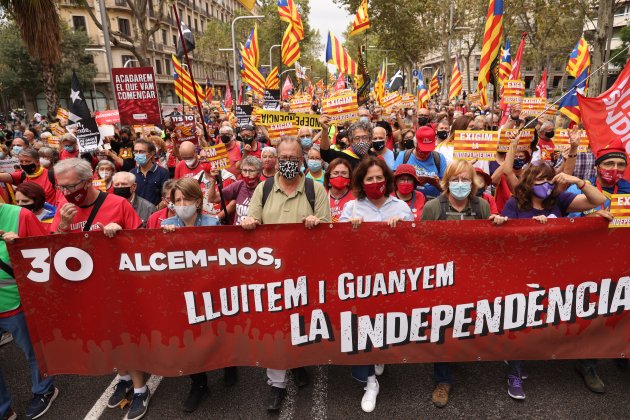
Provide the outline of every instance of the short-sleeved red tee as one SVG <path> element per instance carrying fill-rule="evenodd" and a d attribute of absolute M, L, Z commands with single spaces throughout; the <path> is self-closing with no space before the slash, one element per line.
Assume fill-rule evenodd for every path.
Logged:
<path fill-rule="evenodd" d="M 329 194 L 331 214 L 331 219 L 333 223 L 337 223 L 342 213 L 343 208 L 347 202 L 356 199 L 350 189 L 345 196 L 339 199 L 335 199 Z"/>
<path fill-rule="evenodd" d="M 168 214 L 168 209 L 166 207 L 162 209 L 155 212 L 148 218 L 146 226 L 147 229 L 153 229 L 161 227 L 161 222 L 166 219 L 170 217 Z"/>
<path fill-rule="evenodd" d="M 45 192 L 45 201 L 55 206 L 58 202 L 57 197 L 57 191 L 50 181 L 47 168 L 42 168 L 42 172 L 37 176 L 33 177 L 25 176 L 22 182 L 23 171 L 16 171 L 11 174 L 14 185 L 18 185 L 23 182 L 35 182 L 43 188 Z"/>
<path fill-rule="evenodd" d="M 126 230 L 139 228 L 142 224 L 142 221 L 129 202 L 124 198 L 111 194 L 107 194 L 105 200 L 98 211 L 92 223 L 90 230 L 102 230 L 102 227 L 112 223 L 116 223 Z M 93 203 L 91 206 L 83 207 L 78 207 L 78 211 L 73 220 L 70 227 L 70 232 L 80 232 L 85 225 L 93 207 Z M 57 211 L 53 220 L 51 228 L 51 232 L 55 232 L 61 220 L 60 211 Z M 60 203 L 60 207 L 67 202 L 63 197 Z"/>
<path fill-rule="evenodd" d="M 189 177 L 195 177 L 199 175 L 203 170 L 200 164 L 195 167 L 191 169 L 186 165 L 185 161 L 180 161 L 175 168 L 174 179 L 177 179 Z"/>

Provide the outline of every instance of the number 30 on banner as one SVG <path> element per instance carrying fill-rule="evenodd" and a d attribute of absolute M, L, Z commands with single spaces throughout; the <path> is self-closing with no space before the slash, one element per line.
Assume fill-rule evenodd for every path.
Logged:
<path fill-rule="evenodd" d="M 55 270 L 59 276 L 68 281 L 82 281 L 88 278 L 93 272 L 93 261 L 91 257 L 87 252 L 75 247 L 66 247 L 58 250 L 52 257 L 52 262 Z M 32 270 L 27 274 L 27 278 L 32 281 L 41 283 L 48 282 L 50 278 L 50 262 L 48 261 L 51 256 L 51 251 L 47 248 L 37 248 L 35 249 L 28 249 L 20 251 L 25 259 L 32 259 L 31 264 Z M 78 260 L 78 270 L 73 270 L 68 267 L 68 260 L 73 259 Z"/>

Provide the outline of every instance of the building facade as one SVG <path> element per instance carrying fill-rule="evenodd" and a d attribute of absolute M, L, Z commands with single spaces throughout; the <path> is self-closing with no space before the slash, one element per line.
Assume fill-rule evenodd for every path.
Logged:
<path fill-rule="evenodd" d="M 107 63 L 102 32 L 95 23 L 88 10 L 78 6 L 71 0 L 59 0 L 58 5 L 61 19 L 72 29 L 86 31 L 91 41 L 87 51 L 93 55 L 97 73 L 92 86 L 83 86 L 83 92 L 89 106 L 97 110 L 111 109 L 115 107 L 110 76 Z M 164 17 L 160 23 L 160 28 L 153 35 L 148 44 L 147 59 L 155 72 L 159 95 L 161 103 L 177 103 L 180 99 L 174 93 L 172 55 L 176 50 L 177 41 L 179 37 L 178 28 L 171 7 L 165 5 Z M 201 37 L 208 23 L 213 20 L 228 23 L 237 15 L 251 12 L 238 0 L 176 0 L 179 17 L 191 30 L 197 39 Z M 228 79 L 233 71 L 231 52 L 218 52 L 209 60 L 201 60 L 198 52 L 194 51 L 189 55 L 194 79 L 203 86 L 208 78 L 215 86 L 218 95 L 223 97 Z M 137 29 L 132 12 L 125 0 L 87 0 L 88 7 L 100 23 L 100 8 L 99 1 L 104 1 L 108 14 L 110 30 L 132 36 Z M 135 56 L 128 50 L 112 45 L 112 67 L 136 67 L 139 63 Z M 163 0 L 149 0 L 146 16 L 147 27 L 152 27 L 157 21 L 157 6 Z M 47 109 L 43 92 L 36 96 L 36 107 L 41 113 Z M 65 106 L 63 98 L 60 105 Z"/>

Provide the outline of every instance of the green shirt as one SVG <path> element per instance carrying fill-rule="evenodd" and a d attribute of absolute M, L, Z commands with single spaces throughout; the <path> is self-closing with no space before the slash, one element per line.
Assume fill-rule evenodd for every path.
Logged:
<path fill-rule="evenodd" d="M 472 210 L 469 200 L 466 207 L 460 212 L 453 208 L 449 201 L 448 203 L 448 211 L 446 215 L 446 220 L 464 220 L 487 219 L 490 217 L 490 207 L 487 201 L 481 198 L 479 198 L 480 215 L 471 216 Z M 438 197 L 427 202 L 423 208 L 421 220 L 440 220 L 441 212 L 440 203 Z"/>
<path fill-rule="evenodd" d="M 14 278 L 4 271 L 0 269 L 0 313 L 14 310 L 20 306 L 20 299 L 18 289 Z M 4 204 L 0 206 L 0 230 L 6 232 L 11 232 L 18 233 L 19 223 L 19 218 L 21 207 L 7 204 Z M 0 259 L 7 264 L 11 265 L 5 241 L 0 241 Z"/>
<path fill-rule="evenodd" d="M 251 201 L 247 215 L 254 218 L 265 224 L 302 223 L 304 218 L 310 215 L 314 215 L 322 221 L 327 223 L 331 222 L 330 211 L 330 203 L 328 197 L 322 184 L 314 181 L 315 201 L 315 210 L 314 213 L 305 192 L 305 179 L 304 175 L 299 175 L 300 180 L 295 192 L 289 196 L 279 188 L 279 174 L 274 175 L 274 183 L 268 197 L 264 209 L 262 206 L 262 199 L 264 182 L 259 183 L 254 192 Z"/>

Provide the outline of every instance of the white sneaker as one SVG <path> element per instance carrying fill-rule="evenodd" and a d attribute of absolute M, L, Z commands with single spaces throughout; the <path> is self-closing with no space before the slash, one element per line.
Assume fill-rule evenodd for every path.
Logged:
<path fill-rule="evenodd" d="M 379 364 L 375 365 L 375 373 L 377 376 L 381 376 L 384 372 L 385 365 L 383 364 Z"/>
<path fill-rule="evenodd" d="M 9 343 L 13 341 L 13 339 L 12 334 L 8 332 L 4 332 L 0 337 L 0 346 L 2 346 Z"/>
<path fill-rule="evenodd" d="M 361 404 L 362 410 L 367 413 L 371 412 L 375 409 L 376 405 L 376 399 L 378 395 L 379 391 L 379 384 L 375 376 L 373 376 L 368 378 L 367 386 L 364 388 L 365 392 Z"/>

